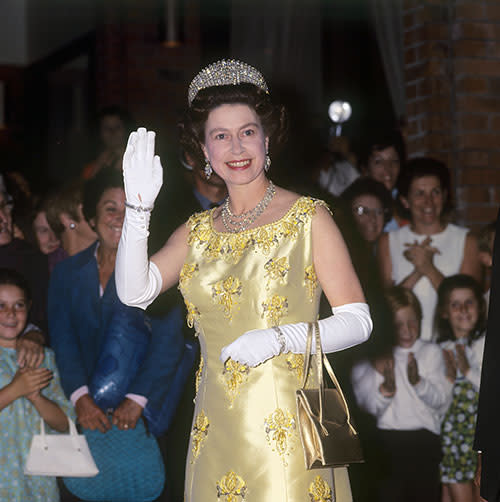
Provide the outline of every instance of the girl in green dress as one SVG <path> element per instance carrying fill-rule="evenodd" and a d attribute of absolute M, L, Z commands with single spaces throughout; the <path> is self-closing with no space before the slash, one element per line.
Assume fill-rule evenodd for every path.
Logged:
<path fill-rule="evenodd" d="M 447 370 L 447 376 L 454 384 L 451 403 L 442 423 L 442 443 L 441 480 L 443 484 L 443 502 L 471 502 L 477 499 L 476 488 L 473 483 L 477 459 L 477 454 L 472 448 L 474 437 L 483 350 L 484 346 L 485 304 L 480 286 L 471 276 L 459 274 L 444 279 L 438 290 L 438 303 L 436 322 Z"/>

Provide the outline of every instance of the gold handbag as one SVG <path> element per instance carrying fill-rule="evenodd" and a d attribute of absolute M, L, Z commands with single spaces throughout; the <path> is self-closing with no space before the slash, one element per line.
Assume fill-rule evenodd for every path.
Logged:
<path fill-rule="evenodd" d="M 352 424 L 349 410 L 343 393 L 327 357 L 322 352 L 318 322 L 308 324 L 308 334 L 305 357 L 302 388 L 296 391 L 298 425 L 307 469 L 344 466 L 354 463 L 359 463 L 364 461 L 359 437 Z M 314 336 L 316 340 L 316 352 L 315 356 L 319 388 L 309 389 L 305 388 L 310 366 L 312 342 Z M 335 387 L 325 389 L 323 379 L 323 363 Z"/>

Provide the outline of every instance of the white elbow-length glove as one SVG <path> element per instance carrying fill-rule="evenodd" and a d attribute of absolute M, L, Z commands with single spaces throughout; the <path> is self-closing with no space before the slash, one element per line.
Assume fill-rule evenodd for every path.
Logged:
<path fill-rule="evenodd" d="M 220 360 L 225 363 L 228 358 L 251 367 L 257 366 L 267 360 L 282 353 L 305 353 L 308 330 L 308 323 L 302 322 L 300 323 L 280 325 L 279 329 L 283 335 L 284 341 L 280 343 L 279 336 L 274 328 L 252 330 L 245 333 L 221 350 Z M 333 315 L 318 322 L 323 352 L 328 353 L 346 349 L 366 341 L 370 336 L 373 325 L 370 315 L 369 306 L 365 303 L 351 303 L 332 308 Z"/>
<path fill-rule="evenodd" d="M 141 128 L 130 134 L 127 146 L 123 159 L 124 188 L 126 197 L 126 212 L 116 259 L 115 279 L 118 296 L 123 303 L 145 309 L 160 294 L 162 283 L 161 275 L 155 264 L 149 261 L 147 248 L 148 230 L 151 211 L 163 181 L 163 171 L 159 156 L 155 155 L 155 132 Z"/>

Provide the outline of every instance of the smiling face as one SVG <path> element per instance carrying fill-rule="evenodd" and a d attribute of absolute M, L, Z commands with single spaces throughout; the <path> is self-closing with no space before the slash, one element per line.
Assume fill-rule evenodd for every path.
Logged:
<path fill-rule="evenodd" d="M 416 313 L 413 308 L 409 306 L 398 308 L 394 315 L 394 322 L 396 338 L 396 345 L 403 348 L 411 348 L 419 336 L 420 332 L 420 322 Z"/>
<path fill-rule="evenodd" d="M 16 348 L 16 339 L 23 330 L 26 324 L 29 306 L 24 293 L 19 287 L 7 284 L 0 285 L 0 346 L 7 348 Z"/>
<path fill-rule="evenodd" d="M 108 188 L 102 195 L 96 207 L 96 216 L 92 221 L 94 229 L 98 236 L 101 245 L 110 249 L 117 249 L 121 234 L 125 212 L 125 191 L 121 188 Z"/>
<path fill-rule="evenodd" d="M 441 218 L 446 198 L 446 191 L 442 189 L 439 178 L 435 176 L 424 176 L 419 178 L 415 178 L 410 184 L 407 197 L 401 197 L 402 204 L 410 211 L 412 222 L 425 226 L 440 225 Z"/>
<path fill-rule="evenodd" d="M 354 198 L 351 207 L 354 219 L 363 238 L 370 243 L 374 243 L 380 236 L 383 230 L 384 224 L 384 209 L 380 200 L 375 196 L 368 194 L 364 194 Z"/>
<path fill-rule="evenodd" d="M 235 184 L 245 184 L 263 174 L 268 139 L 265 135 L 260 120 L 255 111 L 245 104 L 225 104 L 214 109 L 209 113 L 205 128 L 205 142 L 202 148 L 205 157 L 209 159 L 213 169 L 228 185 Z"/>
<path fill-rule="evenodd" d="M 392 145 L 382 150 L 377 150 L 373 152 L 368 161 L 366 168 L 366 174 L 370 177 L 384 184 L 389 191 L 393 190 L 396 184 L 400 170 L 400 159 L 396 150 Z"/>
<path fill-rule="evenodd" d="M 48 223 L 45 212 L 41 210 L 37 215 L 33 222 L 33 227 L 40 251 L 45 254 L 48 254 L 56 250 L 60 245 L 60 240 L 58 239 Z"/>
<path fill-rule="evenodd" d="M 475 328 L 479 318 L 479 305 L 473 290 L 468 288 L 456 288 L 451 291 L 443 313 L 443 317 L 448 320 L 454 334 L 457 339 L 469 336 Z"/>
<path fill-rule="evenodd" d="M 8 201 L 5 194 L 0 191 L 0 246 L 9 244 L 12 240 L 13 236 L 12 221 L 12 203 Z"/>

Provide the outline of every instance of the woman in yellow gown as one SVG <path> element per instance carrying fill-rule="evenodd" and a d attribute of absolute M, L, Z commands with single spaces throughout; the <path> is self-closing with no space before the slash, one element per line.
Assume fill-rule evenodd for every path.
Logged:
<path fill-rule="evenodd" d="M 272 104 L 264 78 L 255 69 L 241 62 L 230 60 L 215 63 L 198 74 L 191 83 L 181 142 L 190 155 L 204 164 L 207 177 L 213 170 L 226 181 L 229 196 L 221 206 L 192 216 L 187 223 L 175 231 L 161 250 L 148 261 L 147 246 L 149 215 L 163 180 L 160 159 L 154 155 L 154 133 L 141 128 L 130 137 L 124 159 L 124 177 L 127 200 L 127 211 L 117 258 L 116 277 L 118 294 L 124 303 L 146 308 L 160 292 L 178 283 L 186 303 L 188 324 L 194 328 L 200 339 L 202 357 L 197 376 L 197 395 L 186 469 L 185 502 L 223 501 L 228 502 L 346 502 L 352 501 L 347 468 L 306 470 L 297 424 L 294 392 L 300 385 L 308 321 L 317 320 L 319 299 L 323 290 L 332 306 L 333 316 L 319 321 L 321 341 L 325 352 L 338 351 L 364 341 L 370 335 L 372 319 L 340 233 L 324 203 L 274 186 L 266 176 L 270 163 L 268 151 L 280 135 L 283 111 Z"/>

